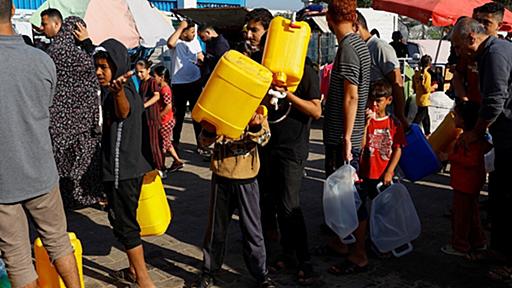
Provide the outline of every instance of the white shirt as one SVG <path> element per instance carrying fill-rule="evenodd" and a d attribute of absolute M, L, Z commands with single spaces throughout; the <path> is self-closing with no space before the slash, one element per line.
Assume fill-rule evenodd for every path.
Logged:
<path fill-rule="evenodd" d="M 199 67 L 196 64 L 198 60 L 197 58 L 197 54 L 202 51 L 201 47 L 198 40 L 194 39 L 195 40 L 189 42 L 180 40 L 178 40 L 175 48 L 168 50 L 171 62 L 169 67 L 171 72 L 171 84 L 185 84 L 194 82 L 200 79 L 201 75 Z"/>

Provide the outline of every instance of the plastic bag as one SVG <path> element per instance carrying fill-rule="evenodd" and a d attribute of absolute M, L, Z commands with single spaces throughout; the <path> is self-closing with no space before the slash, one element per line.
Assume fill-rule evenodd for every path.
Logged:
<path fill-rule="evenodd" d="M 346 238 L 350 243 L 354 238 L 347 238 L 358 226 L 357 207 L 356 201 L 361 202 L 354 184 L 354 179 L 355 169 L 348 164 L 345 164 L 328 177 L 324 185 L 323 202 L 324 213 L 326 224 L 342 239 Z"/>
<path fill-rule="evenodd" d="M 370 220 L 370 236 L 372 241 L 380 252 L 385 253 L 392 251 L 395 256 L 399 257 L 411 252 L 413 248 L 410 242 L 417 238 L 421 232 L 421 224 L 414 205 L 407 189 L 402 183 L 394 183 L 381 192 L 374 199 L 371 207 Z M 406 250 L 398 252 L 395 250 L 404 245 L 408 246 Z"/>

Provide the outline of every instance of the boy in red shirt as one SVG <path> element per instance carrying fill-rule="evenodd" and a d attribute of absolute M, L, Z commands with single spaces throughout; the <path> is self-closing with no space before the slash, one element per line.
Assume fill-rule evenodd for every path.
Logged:
<path fill-rule="evenodd" d="M 398 164 L 401 154 L 401 149 L 406 143 L 404 131 L 400 123 L 387 113 L 387 106 L 392 103 L 391 88 L 390 84 L 384 81 L 377 81 L 372 85 L 372 89 L 370 93 L 368 103 L 366 131 L 365 138 L 363 142 L 363 152 L 361 158 L 360 176 L 366 184 L 362 186 L 368 193 L 371 198 L 376 191 L 376 186 L 380 181 L 385 185 L 391 185 L 395 169 Z"/>
<path fill-rule="evenodd" d="M 368 101 L 366 130 L 362 145 L 363 147 L 360 162 L 360 166 L 359 175 L 362 180 L 359 192 L 361 200 L 361 205 L 358 211 L 359 226 L 358 230 L 362 235 L 355 234 L 356 242 L 350 250 L 345 262 L 337 265 L 332 266 L 328 271 L 332 274 L 341 275 L 352 274 L 366 271 L 368 264 L 365 241 L 367 232 L 366 227 L 368 223 L 368 212 L 366 207 L 367 197 L 373 199 L 378 194 L 376 187 L 379 182 L 383 182 L 384 185 L 390 185 L 397 165 L 401 155 L 401 149 L 406 143 L 404 131 L 399 121 L 393 118 L 386 112 L 387 108 L 392 102 L 392 88 L 390 84 L 383 80 L 379 80 L 372 85 Z"/>
<path fill-rule="evenodd" d="M 449 255 L 462 256 L 469 256 L 469 252 L 485 249 L 486 245 L 486 238 L 481 226 L 478 197 L 486 179 L 484 156 L 493 146 L 483 137 L 477 141 L 467 144 L 458 141 L 455 146 L 454 151 L 449 155 L 451 179 L 451 185 L 453 189 L 452 220 L 452 236 L 451 243 L 442 247 L 441 251 Z M 455 120 L 457 128 L 461 128 L 467 131 L 472 130 L 477 122 L 479 107 L 477 103 L 471 101 L 467 101 L 456 104 L 455 111 L 456 116 Z"/>

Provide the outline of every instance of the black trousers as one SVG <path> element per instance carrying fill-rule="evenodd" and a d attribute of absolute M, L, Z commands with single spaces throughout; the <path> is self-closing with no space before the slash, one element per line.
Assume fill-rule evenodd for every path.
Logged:
<path fill-rule="evenodd" d="M 310 261 L 307 232 L 304 218 L 302 210 L 300 206 L 300 193 L 303 175 L 305 160 L 294 159 L 285 153 L 276 149 L 268 148 L 260 149 L 261 167 L 258 180 L 262 188 L 261 206 L 262 204 L 262 223 L 265 231 L 276 229 L 276 214 L 281 237 L 281 245 L 285 253 L 288 254 L 295 252 L 299 263 Z M 268 250 L 270 245 L 267 245 Z"/>
<path fill-rule="evenodd" d="M 496 250 L 512 258 L 512 232 L 511 228 L 512 212 L 512 191 L 510 187 L 510 178 L 512 174 L 512 148 L 503 148 L 495 147 L 495 161 L 494 182 L 493 199 L 492 210 L 491 227 L 491 247 Z"/>
<path fill-rule="evenodd" d="M 243 238 L 243 256 L 247 267 L 252 276 L 259 282 L 263 282 L 267 274 L 266 263 L 266 254 L 260 218 L 261 216 L 259 204 L 259 191 L 258 182 L 254 179 L 249 181 L 239 182 L 213 175 L 212 178 L 212 190 L 210 198 L 210 205 L 208 226 L 204 241 L 203 253 L 204 257 L 203 262 L 203 273 L 212 275 L 220 271 L 224 259 L 228 228 L 230 221 L 236 208 L 239 212 L 239 223 Z"/>
<path fill-rule="evenodd" d="M 104 182 L 105 191 L 108 199 L 108 219 L 113 228 L 114 235 L 124 246 L 126 250 L 134 248 L 142 244 L 140 234 L 141 230 L 136 218 L 136 211 L 138 207 L 138 203 L 143 182 L 143 176 L 140 177 L 126 180 L 120 180 L 116 189 L 113 181 Z"/>
<path fill-rule="evenodd" d="M 192 83 L 180 84 L 172 84 L 173 101 L 173 105 L 175 110 L 175 118 L 176 122 L 173 131 L 173 143 L 177 145 L 180 143 L 181 134 L 187 107 L 186 105 L 189 101 L 191 110 L 192 110 L 196 103 L 202 91 L 202 86 L 200 80 Z M 194 134 L 195 132 L 196 142 L 201 130 L 201 125 L 193 120 Z"/>
<path fill-rule="evenodd" d="M 428 106 L 424 106 L 426 107 L 416 107 L 418 108 L 417 112 L 413 121 L 413 123 L 417 124 L 421 123 L 422 124 L 425 135 L 427 135 L 431 134 L 430 127 L 430 119 L 428 111 Z"/>

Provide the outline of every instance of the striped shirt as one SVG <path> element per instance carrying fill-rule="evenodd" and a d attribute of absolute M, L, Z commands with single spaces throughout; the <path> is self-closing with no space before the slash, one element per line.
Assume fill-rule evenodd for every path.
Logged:
<path fill-rule="evenodd" d="M 358 102 L 356 116 L 351 140 L 353 148 L 361 148 L 362 140 L 364 134 L 365 120 L 365 111 L 370 85 L 370 80 L 371 58 L 366 44 L 360 37 L 353 33 L 349 33 L 340 41 L 331 76 L 329 91 L 325 106 L 323 134 L 324 144 L 329 145 L 341 145 L 344 132 L 343 116 L 344 90 L 344 81 L 347 80 L 354 85 L 358 85 Z"/>

